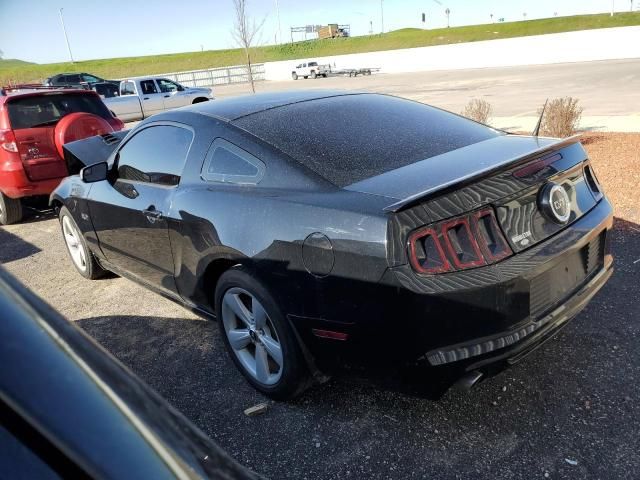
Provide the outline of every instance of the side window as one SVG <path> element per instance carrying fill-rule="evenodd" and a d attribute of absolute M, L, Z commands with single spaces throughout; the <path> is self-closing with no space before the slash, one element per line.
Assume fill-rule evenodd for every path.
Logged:
<path fill-rule="evenodd" d="M 67 83 L 71 83 L 76 84 L 81 82 L 80 76 L 76 74 L 71 75 L 67 76 L 66 81 Z"/>
<path fill-rule="evenodd" d="M 118 152 L 117 163 L 117 179 L 157 184 L 167 186 L 174 186 L 179 183 L 185 162 L 194 134 L 188 129 L 167 125 L 158 125 L 143 129 L 131 138 Z"/>
<path fill-rule="evenodd" d="M 87 74 L 83 74 L 82 76 L 82 80 L 86 82 L 93 83 L 98 82 L 101 80 L 96 77 L 92 75 Z"/>
<path fill-rule="evenodd" d="M 303 63 L 303 68 L 306 68 L 307 66 L 307 64 L 305 63 Z"/>
<path fill-rule="evenodd" d="M 300 64 L 295 67 L 297 68 L 302 68 L 302 64 Z"/>
<path fill-rule="evenodd" d="M 153 80 L 146 80 L 140 82 L 141 89 L 143 94 L 151 94 L 158 93 L 157 89 Z"/>
<path fill-rule="evenodd" d="M 129 81 L 125 82 L 123 82 L 121 89 L 121 94 L 124 95 L 133 95 L 135 94 L 134 83 Z"/>
<path fill-rule="evenodd" d="M 251 154 L 231 143 L 221 138 L 217 138 L 213 143 L 205 160 L 202 171 L 201 176 L 204 180 L 240 184 L 257 184 L 264 177 L 265 167 L 263 162 Z"/>
<path fill-rule="evenodd" d="M 158 79 L 157 81 L 159 86 L 162 93 L 168 93 L 172 92 L 177 91 L 179 90 L 178 85 L 176 83 L 166 79 Z"/>

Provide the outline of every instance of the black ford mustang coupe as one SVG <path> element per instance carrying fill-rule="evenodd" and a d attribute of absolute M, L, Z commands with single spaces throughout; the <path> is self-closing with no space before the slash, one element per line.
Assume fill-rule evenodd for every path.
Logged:
<path fill-rule="evenodd" d="M 201 104 L 156 115 L 129 131 L 66 144 L 66 158 L 71 174 L 50 197 L 59 212 L 64 238 L 75 267 L 86 278 L 95 278 L 107 270 L 126 276 L 201 313 L 219 318 L 224 340 L 235 364 L 255 388 L 277 399 L 294 395 L 338 359 L 410 364 L 453 370 L 473 383 L 490 365 L 514 363 L 551 336 L 586 305 L 613 272 L 608 243 L 613 214 L 582 145 L 574 138 L 564 140 L 510 135 L 424 104 L 379 94 L 316 91 L 257 95 Z"/>

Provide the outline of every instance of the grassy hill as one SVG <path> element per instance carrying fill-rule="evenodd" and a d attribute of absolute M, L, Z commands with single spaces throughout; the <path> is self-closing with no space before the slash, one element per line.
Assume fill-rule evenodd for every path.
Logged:
<path fill-rule="evenodd" d="M 429 30 L 415 29 L 404 29 L 377 35 L 321 40 L 311 40 L 280 45 L 257 47 L 254 54 L 256 62 L 272 61 L 337 55 L 457 43 L 603 28 L 640 25 L 640 12 L 615 14 L 612 18 L 609 14 L 586 15 L 514 22 L 500 23 Z M 42 64 L 31 64 L 14 60 L 0 61 L 0 83 L 40 81 L 48 76 L 65 71 L 79 71 L 88 72 L 107 78 L 163 73 L 242 64 L 243 58 L 240 48 L 199 52 L 94 60 L 72 63 Z"/>

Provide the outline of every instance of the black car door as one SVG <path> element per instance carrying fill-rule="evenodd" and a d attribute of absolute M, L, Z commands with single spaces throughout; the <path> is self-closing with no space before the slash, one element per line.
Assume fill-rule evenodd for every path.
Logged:
<path fill-rule="evenodd" d="M 169 212 L 173 195 L 178 186 L 188 151 L 193 139 L 193 131 L 184 125 L 164 122 L 150 125 L 140 130 L 119 147 L 110 175 L 110 180 L 94 184 L 89 195 L 89 210 L 100 247 L 107 260 L 119 269 L 129 273 L 149 284 L 167 292 L 175 293 L 174 265 L 166 216 Z"/>

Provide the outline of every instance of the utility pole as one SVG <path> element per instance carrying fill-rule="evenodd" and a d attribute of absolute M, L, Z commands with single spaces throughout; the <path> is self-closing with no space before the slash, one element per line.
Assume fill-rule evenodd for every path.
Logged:
<path fill-rule="evenodd" d="M 445 12 L 447 19 L 447 28 L 451 27 L 450 26 L 450 9 L 447 7 L 445 11 Z"/>
<path fill-rule="evenodd" d="M 278 0 L 275 0 L 276 11 L 277 15 L 278 27 L 278 42 L 276 43 L 281 44 L 282 42 L 282 37 L 281 26 L 280 17 L 279 4 Z M 293 39 L 292 42 L 293 44 Z"/>
<path fill-rule="evenodd" d="M 612 18 L 614 16 L 615 6 L 615 0 L 612 0 L 611 14 Z"/>
<path fill-rule="evenodd" d="M 69 54 L 71 63 L 72 63 L 73 65 L 74 61 L 71 50 L 65 26 L 62 11 L 63 13 L 63 8 L 59 8 L 59 14 L 65 39 Z"/>
<path fill-rule="evenodd" d="M 381 0 L 380 4 L 381 6 L 381 33 L 384 33 L 384 15 L 383 0 Z"/>

